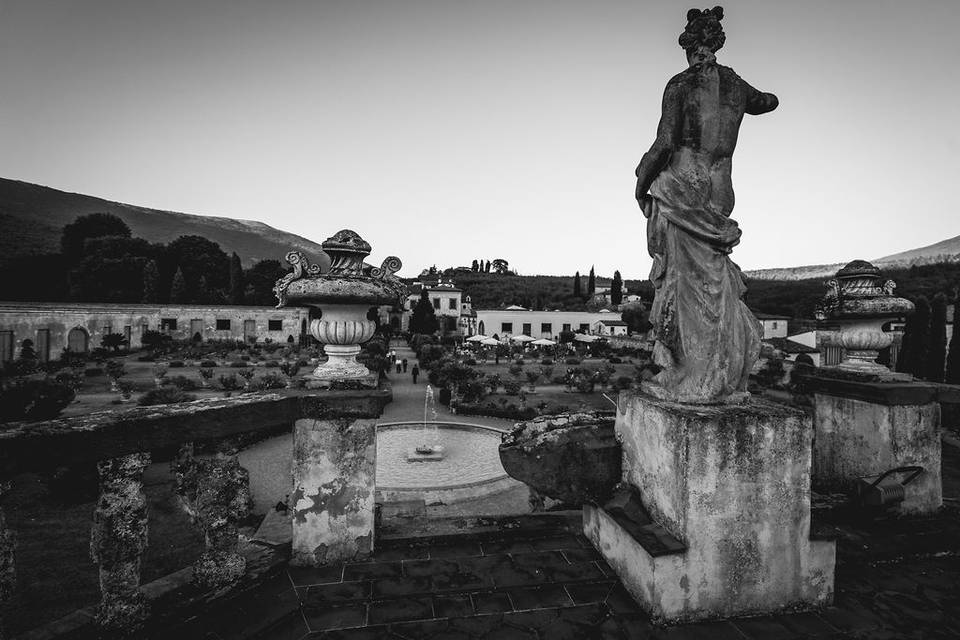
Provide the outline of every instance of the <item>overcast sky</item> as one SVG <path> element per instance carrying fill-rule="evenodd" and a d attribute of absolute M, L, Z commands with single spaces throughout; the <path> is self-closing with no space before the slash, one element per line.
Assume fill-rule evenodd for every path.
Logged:
<path fill-rule="evenodd" d="M 646 250 L 645 222 L 633 198 L 635 166 L 654 138 L 664 83 L 686 65 L 677 41 L 689 3 L 630 0 L 354 0 L 334 1 L 150 0 L 0 0 L 0 175 L 133 204 L 198 214 L 253 219 L 320 241 L 342 228 L 353 228 L 374 245 L 373 262 L 391 253 L 402 257 L 406 276 L 425 266 L 469 265 L 472 259 L 503 257 L 523 274 L 571 274 L 595 264 L 598 274 L 646 277 L 650 263 Z M 727 42 L 717 57 L 757 88 L 779 95 L 781 107 L 770 115 L 745 117 L 734 162 L 735 217 L 745 233 L 732 257 L 745 269 L 874 258 L 960 235 L 960 216 L 952 196 L 960 179 L 960 87 L 955 40 L 960 11 L 958 0 L 828 1 L 724 1 Z"/>

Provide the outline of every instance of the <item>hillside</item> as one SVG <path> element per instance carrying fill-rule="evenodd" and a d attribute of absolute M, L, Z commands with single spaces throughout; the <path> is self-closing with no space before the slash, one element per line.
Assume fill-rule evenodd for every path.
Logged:
<path fill-rule="evenodd" d="M 930 245 L 871 260 L 873 264 L 887 271 L 906 269 L 917 266 L 940 264 L 960 263 L 960 235 L 952 238 Z M 845 263 L 813 265 L 745 271 L 745 275 L 750 279 L 788 281 L 812 279 L 818 278 L 823 279 L 832 277 Z"/>
<path fill-rule="evenodd" d="M 218 217 L 201 216 L 146 208 L 63 191 L 30 183 L 0 178 L 0 227 L 5 231 L 0 237 L 0 256 L 7 259 L 28 255 L 58 252 L 62 227 L 81 215 L 99 212 L 112 213 L 124 220 L 135 236 L 144 238 L 153 243 L 167 243 L 182 235 L 198 235 L 216 242 L 227 253 L 236 252 L 247 267 L 262 259 L 282 259 L 291 249 L 299 249 L 317 260 L 323 255 L 319 244 L 294 234 L 276 229 L 260 222 Z"/>

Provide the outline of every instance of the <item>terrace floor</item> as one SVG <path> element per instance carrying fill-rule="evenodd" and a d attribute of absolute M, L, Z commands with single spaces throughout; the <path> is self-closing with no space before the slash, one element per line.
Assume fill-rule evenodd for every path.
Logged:
<path fill-rule="evenodd" d="M 822 610 L 667 627 L 655 627 L 627 594 L 608 566 L 577 531 L 576 514 L 565 517 L 530 516 L 490 520 L 474 531 L 450 535 L 390 537 L 378 541 L 378 551 L 372 560 L 314 569 L 288 568 L 256 589 L 185 622 L 149 635 L 152 640 L 203 638 L 207 640 L 371 639 L 412 640 L 423 638 L 559 640 L 563 638 L 759 640 L 802 638 L 958 638 L 960 632 L 960 511 L 955 502 L 933 518 L 846 520 L 842 510 L 820 510 L 818 527 L 832 527 L 839 540 L 835 604 Z M 451 519 L 433 527 L 453 529 L 464 524 Z"/>

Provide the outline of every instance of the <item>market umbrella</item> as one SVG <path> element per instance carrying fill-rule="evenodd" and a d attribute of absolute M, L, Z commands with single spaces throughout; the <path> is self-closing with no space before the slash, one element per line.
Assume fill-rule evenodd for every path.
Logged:
<path fill-rule="evenodd" d="M 493 338 L 485 338 L 484 340 L 480 341 L 480 344 L 491 346 L 498 345 L 501 343 L 499 341 Z"/>
<path fill-rule="evenodd" d="M 553 346 L 557 343 L 548 339 L 541 338 L 541 339 L 534 340 L 531 344 L 537 346 Z"/>
<path fill-rule="evenodd" d="M 577 334 L 573 337 L 575 341 L 591 343 L 599 339 L 599 336 L 584 334 Z"/>
<path fill-rule="evenodd" d="M 483 342 L 489 339 L 488 337 L 481 334 L 476 334 L 466 339 L 467 342 Z"/>
<path fill-rule="evenodd" d="M 523 334 L 515 336 L 514 335 L 511 339 L 516 342 L 530 342 L 535 340 L 530 336 Z"/>

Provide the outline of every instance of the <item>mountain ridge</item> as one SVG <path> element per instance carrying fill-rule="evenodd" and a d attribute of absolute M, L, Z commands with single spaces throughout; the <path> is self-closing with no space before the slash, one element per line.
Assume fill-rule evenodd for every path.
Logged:
<path fill-rule="evenodd" d="M 168 243 L 182 235 L 200 235 L 218 243 L 226 253 L 236 252 L 247 267 L 263 259 L 282 260 L 288 251 L 300 250 L 316 258 L 324 256 L 320 244 L 293 233 L 277 229 L 260 221 L 217 216 L 207 216 L 157 209 L 113 201 L 89 195 L 69 192 L 46 186 L 13 179 L 0 178 L 0 225 L 8 231 L 0 236 L 0 255 L 5 258 L 58 252 L 62 228 L 81 215 L 102 212 L 117 215 L 129 226 L 134 236 L 156 243 Z"/>

